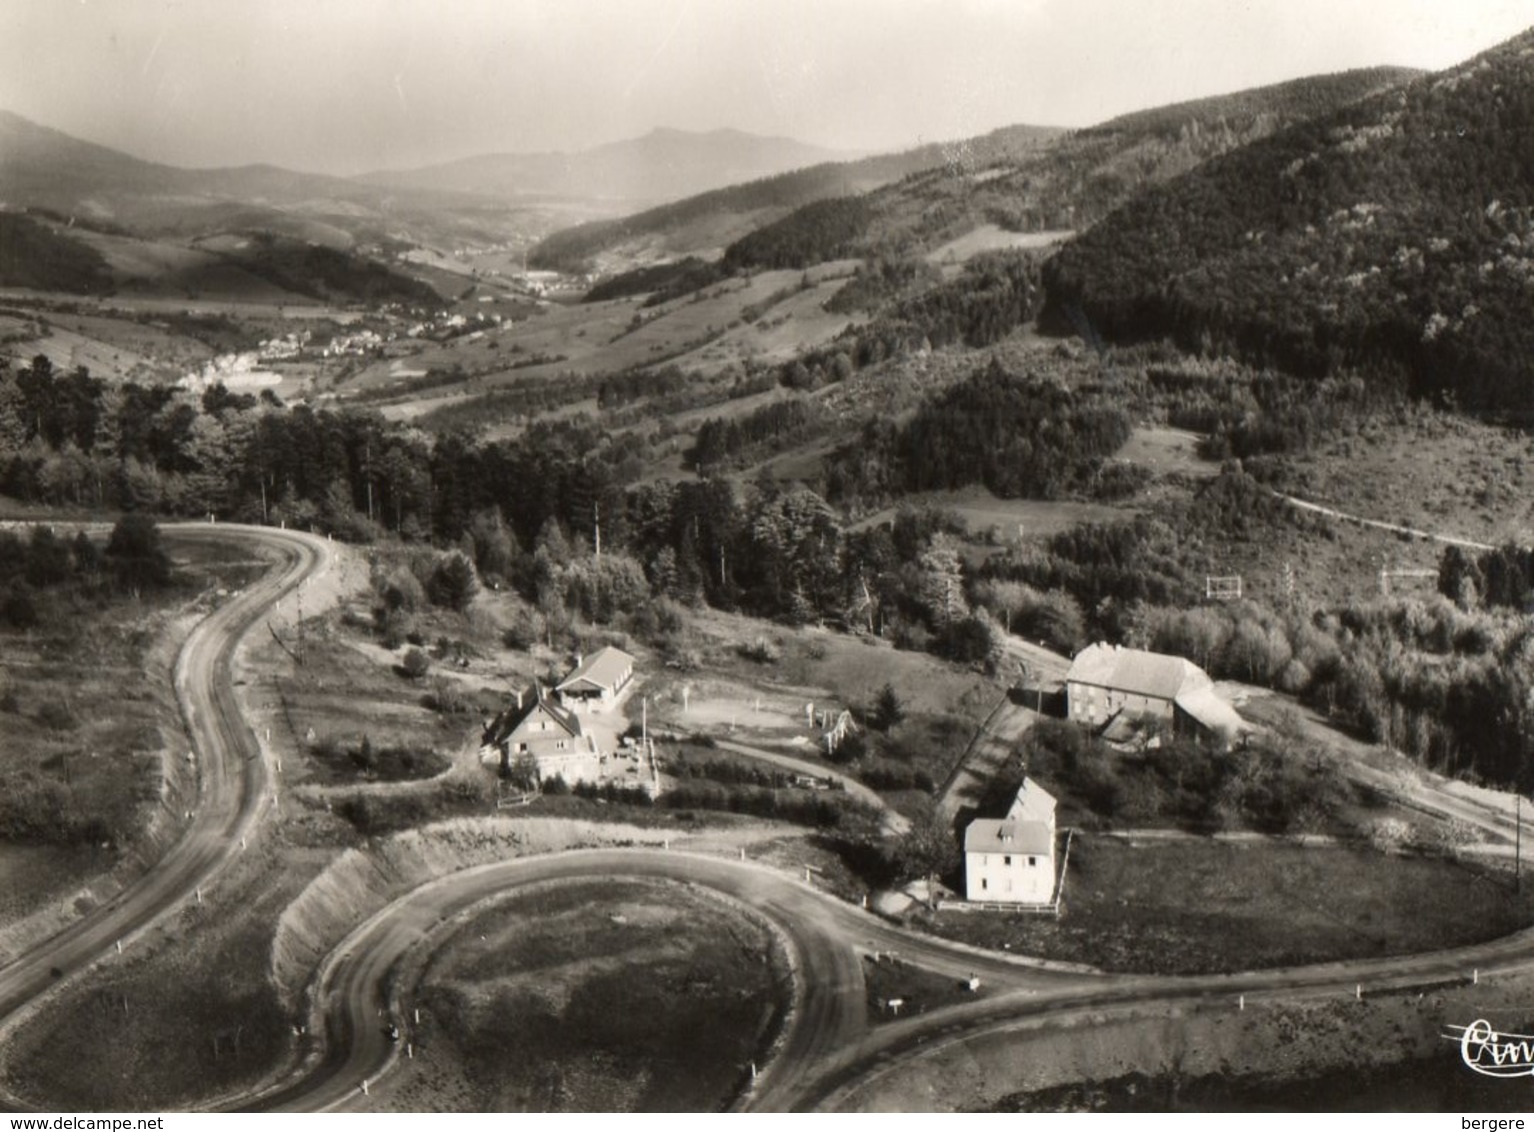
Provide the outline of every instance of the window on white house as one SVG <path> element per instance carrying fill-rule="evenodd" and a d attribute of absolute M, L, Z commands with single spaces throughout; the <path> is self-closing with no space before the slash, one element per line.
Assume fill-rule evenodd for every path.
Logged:
<path fill-rule="evenodd" d="M 1035 856 L 1030 856 L 1028 860 L 1028 865 L 1032 867 L 1036 866 L 1037 860 Z"/>
<path fill-rule="evenodd" d="M 982 877 L 981 882 L 981 890 L 988 890 L 988 879 Z"/>
<path fill-rule="evenodd" d="M 1008 855 L 1004 857 L 1003 865 L 1010 866 L 1012 863 L 1012 857 Z"/>

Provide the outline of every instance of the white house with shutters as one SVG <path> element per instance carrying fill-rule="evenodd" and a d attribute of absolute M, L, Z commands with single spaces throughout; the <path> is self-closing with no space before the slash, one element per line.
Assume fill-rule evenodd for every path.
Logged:
<path fill-rule="evenodd" d="M 1029 904 L 1045 904 L 1053 900 L 1056 880 L 1056 799 L 1034 781 L 1026 777 L 1006 816 L 1000 819 L 983 818 L 972 821 L 964 834 L 966 898 L 972 901 Z"/>

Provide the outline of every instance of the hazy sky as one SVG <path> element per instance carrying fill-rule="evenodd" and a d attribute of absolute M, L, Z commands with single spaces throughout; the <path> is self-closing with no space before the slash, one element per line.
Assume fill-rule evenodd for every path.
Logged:
<path fill-rule="evenodd" d="M 971 135 L 1012 123 L 1083 126 L 1125 111 L 1310 74 L 1382 63 L 1441 69 L 1534 25 L 1534 0 L 0 0 L 0 109 L 154 160 L 197 166 L 265 162 L 338 173 L 423 164 L 491 150 L 572 150 L 642 134 L 659 125 L 702 130 L 727 126 L 848 149 L 883 149 Z"/>

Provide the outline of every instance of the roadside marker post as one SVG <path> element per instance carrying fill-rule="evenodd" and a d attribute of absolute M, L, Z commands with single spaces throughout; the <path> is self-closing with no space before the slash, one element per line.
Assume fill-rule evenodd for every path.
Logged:
<path fill-rule="evenodd" d="M 1478 985 L 1479 979 L 1478 974 L 1479 976 L 1478 968 L 1473 969 L 1472 980 L 1473 985 Z"/>
<path fill-rule="evenodd" d="M 1238 1010 L 1244 1013 L 1245 1005 L 1245 996 L 1243 994 L 1239 996 L 1238 1003 Z"/>
<path fill-rule="evenodd" d="M 369 1085 L 368 1081 L 365 1077 L 361 1083 L 361 1090 L 364 1096 L 369 1095 Z"/>
<path fill-rule="evenodd" d="M 1361 984 L 1357 984 L 1355 990 L 1355 1001 L 1362 1001 Z"/>
<path fill-rule="evenodd" d="M 121 955 L 123 951 L 122 942 L 119 938 L 116 942 L 116 951 L 118 955 Z"/>

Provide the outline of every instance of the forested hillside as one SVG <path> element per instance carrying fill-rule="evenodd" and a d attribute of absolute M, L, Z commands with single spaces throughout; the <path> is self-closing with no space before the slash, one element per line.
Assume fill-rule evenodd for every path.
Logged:
<path fill-rule="evenodd" d="M 931 144 L 893 154 L 878 155 L 850 162 L 822 164 L 705 193 L 618 219 L 590 222 L 555 233 L 541 242 L 529 255 L 531 266 L 570 271 L 584 269 L 594 257 L 632 241 L 659 240 L 678 235 L 684 244 L 694 243 L 680 233 L 693 226 L 727 234 L 719 242 L 728 243 L 759 225 L 769 223 L 793 209 L 827 198 L 863 193 L 918 171 L 955 164 L 968 166 L 1015 158 L 1040 147 L 1061 133 L 1058 129 L 1019 125 L 950 145 Z"/>
<path fill-rule="evenodd" d="M 1237 354 L 1249 361 L 1316 377 L 1345 367 L 1418 394 L 1441 394 L 1464 406 L 1523 410 L 1533 405 L 1534 328 L 1527 319 L 1534 275 L 1534 35 L 1528 33 L 1451 71 L 1420 79 L 1215 160 L 1174 182 L 1147 192 L 1062 250 L 1048 271 L 1049 315 L 1056 325 L 1118 341 L 1170 336 L 1189 349 Z"/>
<path fill-rule="evenodd" d="M 867 195 L 856 238 L 830 244 L 835 255 L 928 252 L 987 222 L 1015 232 L 1085 229 L 1143 189 L 1189 171 L 1204 161 L 1270 135 L 1288 125 L 1323 114 L 1406 81 L 1416 73 L 1396 68 L 1376 68 L 1305 79 L 1142 112 L 1059 137 L 1026 153 L 949 163 L 911 176 Z M 774 224 L 777 242 L 787 244 L 798 225 L 811 233 L 823 227 L 823 216 L 810 205 Z"/>
<path fill-rule="evenodd" d="M 92 293 L 104 291 L 110 286 L 110 273 L 102 256 L 93 249 L 64 235 L 57 234 L 47 226 L 23 214 L 0 211 L 0 285 L 77 293 Z"/>

